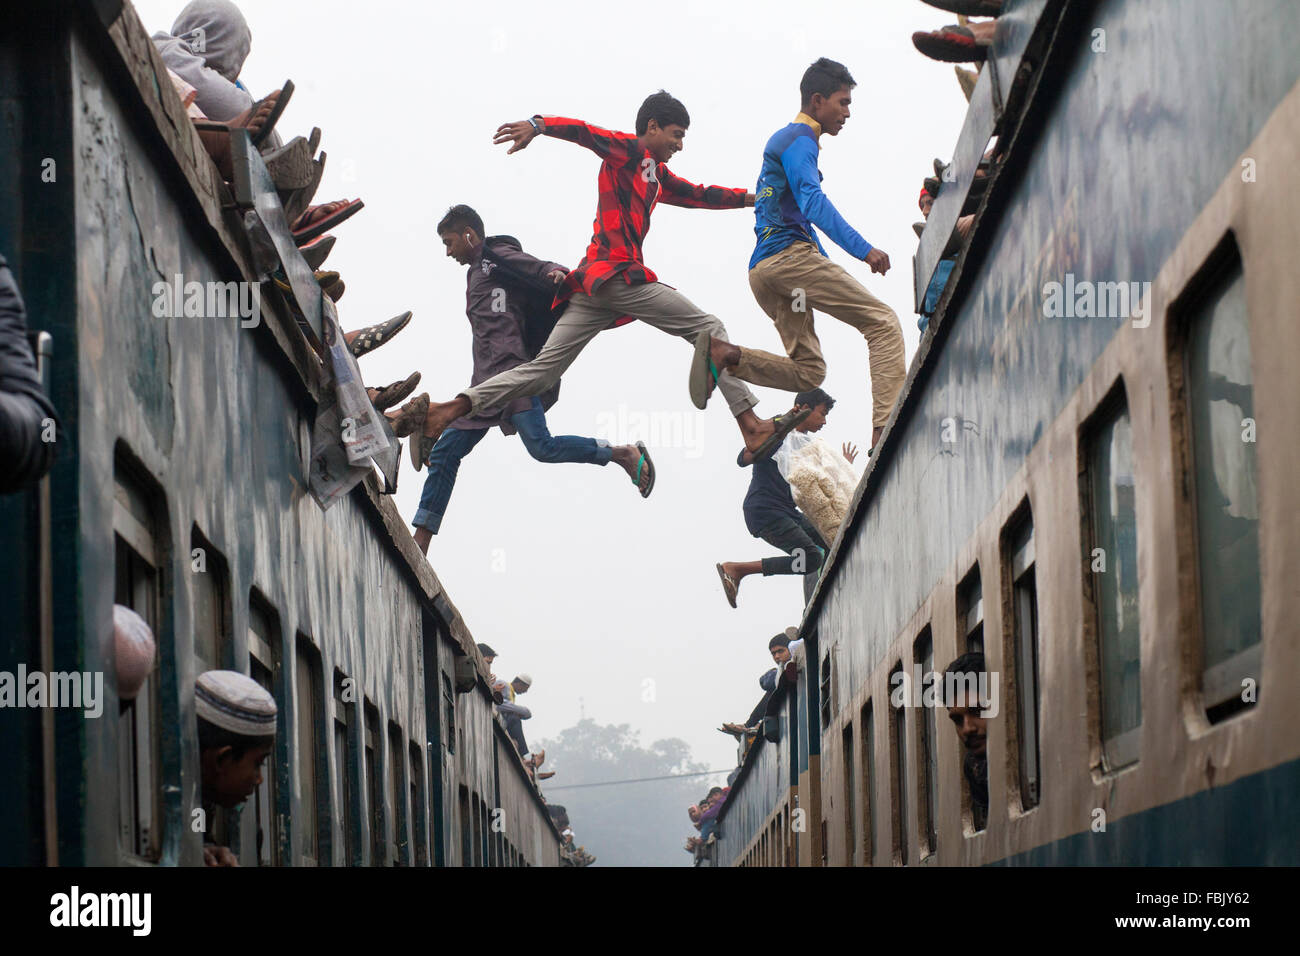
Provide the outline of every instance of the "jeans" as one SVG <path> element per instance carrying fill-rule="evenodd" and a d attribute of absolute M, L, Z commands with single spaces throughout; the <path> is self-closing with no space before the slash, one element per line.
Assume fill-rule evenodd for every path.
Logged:
<path fill-rule="evenodd" d="M 920 316 L 918 320 L 918 327 L 923 333 L 938 304 L 939 299 L 946 288 L 948 278 L 957 260 L 953 258 L 941 260 L 926 290 Z"/>
<path fill-rule="evenodd" d="M 461 461 L 485 436 L 487 429 L 464 430 L 449 428 L 443 432 L 429 456 L 427 476 L 413 524 L 437 534 L 454 487 Z M 612 447 L 603 440 L 574 436 L 552 436 L 549 432 L 540 399 L 533 396 L 531 409 L 512 416 L 510 420 L 528 452 L 534 459 L 546 463 L 577 462 L 604 466 L 612 459 Z"/>
<path fill-rule="evenodd" d="M 758 536 L 775 547 L 787 553 L 788 557 L 780 558 L 766 558 L 762 560 L 762 572 L 764 576 L 776 575 L 803 574 L 805 601 L 810 597 L 818 579 L 828 548 L 816 529 L 802 513 L 796 512 L 795 516 L 778 518 L 763 527 Z"/>

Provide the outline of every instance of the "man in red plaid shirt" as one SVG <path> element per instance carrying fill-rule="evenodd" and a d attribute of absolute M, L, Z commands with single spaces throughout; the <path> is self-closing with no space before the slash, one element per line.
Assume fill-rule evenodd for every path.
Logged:
<path fill-rule="evenodd" d="M 429 405 L 422 443 L 418 434 L 412 438 L 413 461 L 426 460 L 436 438 L 457 418 L 502 406 L 516 398 L 541 393 L 553 385 L 591 339 L 604 329 L 638 319 L 670 334 L 681 336 L 707 352 L 710 339 L 728 340 L 722 321 L 698 308 L 679 292 L 661 283 L 643 261 L 642 246 L 654 207 L 660 201 L 687 208 L 726 209 L 753 206 L 755 196 L 744 189 L 697 185 L 675 176 L 665 164 L 680 149 L 690 117 L 681 103 L 662 90 L 646 99 L 637 114 L 636 135 L 599 128 L 575 119 L 539 116 L 499 127 L 494 143 L 512 143 L 509 154 L 524 148 L 539 134 L 585 145 L 604 160 L 598 178 L 599 197 L 593 237 L 585 257 L 560 286 L 555 305 L 568 305 L 536 358 L 461 392 L 453 401 Z M 729 374 L 715 371 L 708 384 L 692 381 L 692 398 L 700 409 L 715 386 L 723 394 L 743 436 L 746 448 L 758 459 L 770 453 L 799 421 L 795 415 L 765 421 L 752 412 L 758 400 L 745 384 Z"/>

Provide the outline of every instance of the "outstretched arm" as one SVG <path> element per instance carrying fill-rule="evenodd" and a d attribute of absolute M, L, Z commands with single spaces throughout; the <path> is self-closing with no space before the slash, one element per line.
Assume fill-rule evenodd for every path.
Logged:
<path fill-rule="evenodd" d="M 602 158 L 617 162 L 624 161 L 631 156 L 636 137 L 631 134 L 612 131 L 588 124 L 580 120 L 554 116 L 545 117 L 538 115 L 529 120 L 505 124 L 499 127 L 494 137 L 494 144 L 513 143 L 507 155 L 525 148 L 538 135 L 546 135 L 576 143 L 590 149 Z"/>
<path fill-rule="evenodd" d="M 730 209 L 753 205 L 753 195 L 743 189 L 698 185 L 675 175 L 664 164 L 659 164 L 656 174 L 662 188 L 661 199 L 665 203 L 686 208 L 719 209 Z"/>
<path fill-rule="evenodd" d="M 521 250 L 500 245 L 484 248 L 484 256 L 497 264 L 509 276 L 537 288 L 545 288 L 563 279 L 570 272 L 566 267 L 557 263 L 538 259 Z M 559 278 L 553 278 L 558 272 Z"/>
<path fill-rule="evenodd" d="M 781 161 L 793 194 L 800 211 L 833 241 L 856 259 L 868 261 L 875 272 L 883 257 L 884 267 L 888 268 L 887 257 L 881 252 L 874 256 L 875 262 L 868 258 L 873 252 L 873 248 L 842 216 L 822 191 L 816 163 L 817 149 L 815 141 L 807 137 L 799 137 L 782 153 Z"/>

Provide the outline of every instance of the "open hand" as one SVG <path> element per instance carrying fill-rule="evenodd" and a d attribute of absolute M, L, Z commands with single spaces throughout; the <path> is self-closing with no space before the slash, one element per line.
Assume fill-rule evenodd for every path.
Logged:
<path fill-rule="evenodd" d="M 842 453 L 849 463 L 854 463 L 858 453 L 858 449 L 850 442 L 845 442 L 842 446 Z"/>
<path fill-rule="evenodd" d="M 227 847 L 207 845 L 203 849 L 205 866 L 220 867 L 239 867 L 238 861 L 234 854 Z"/>
<path fill-rule="evenodd" d="M 500 125 L 493 138 L 494 146 L 510 142 L 515 144 L 507 151 L 508 155 L 525 148 L 538 133 L 531 123 L 526 120 Z"/>

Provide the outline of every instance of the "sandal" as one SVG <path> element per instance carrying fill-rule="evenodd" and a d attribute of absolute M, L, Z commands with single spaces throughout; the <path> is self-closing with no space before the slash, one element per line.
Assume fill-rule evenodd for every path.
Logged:
<path fill-rule="evenodd" d="M 410 456 L 413 466 L 417 472 L 421 471 L 426 464 L 436 442 L 435 438 L 422 434 L 423 420 L 418 427 L 420 430 L 412 434 L 410 444 Z"/>
<path fill-rule="evenodd" d="M 711 358 L 711 347 L 712 337 L 707 333 L 700 332 L 695 339 L 695 350 L 689 374 L 689 390 L 692 403 L 700 410 L 706 409 L 708 401 L 718 382 L 720 373 Z"/>
<path fill-rule="evenodd" d="M 811 415 L 812 409 L 804 408 L 797 411 L 772 420 L 777 429 L 751 455 L 753 464 L 771 456 L 784 440 L 794 429 Z"/>
<path fill-rule="evenodd" d="M 331 235 L 326 235 L 303 247 L 299 251 L 307 265 L 314 270 L 319 269 L 333 248 L 336 238 Z"/>
<path fill-rule="evenodd" d="M 430 401 L 428 393 L 422 393 L 400 408 L 396 415 L 387 416 L 396 437 L 403 438 L 423 428 Z"/>
<path fill-rule="evenodd" d="M 735 580 L 725 573 L 722 564 L 718 562 L 715 566 L 724 587 L 724 593 L 728 602 L 733 609 L 737 607 L 738 584 Z"/>
<path fill-rule="evenodd" d="M 919 31 L 912 34 L 912 41 L 917 50 L 928 57 L 945 62 L 981 62 L 986 58 L 988 46 L 977 41 L 973 32 L 969 27 L 958 25 L 951 25 L 935 31 Z"/>
<path fill-rule="evenodd" d="M 382 412 L 408 397 L 421 379 L 421 373 L 417 371 L 404 380 L 396 382 L 376 391 L 371 400 L 376 411 Z"/>
<path fill-rule="evenodd" d="M 282 146 L 263 153 L 262 158 L 277 190 L 283 192 L 300 189 L 309 186 L 318 174 L 309 142 L 299 135 Z"/>
<path fill-rule="evenodd" d="M 412 317 L 413 313 L 409 310 L 384 322 L 361 329 L 349 344 L 349 349 L 354 357 L 362 357 L 385 343 L 406 327 Z"/>
<path fill-rule="evenodd" d="M 269 137 L 284 110 L 287 106 L 294 90 L 294 85 L 291 80 L 287 80 L 278 93 L 278 97 L 272 110 L 257 133 L 251 135 L 252 145 L 257 148 Z M 253 105 L 254 112 L 271 96 L 267 96 Z"/>
<path fill-rule="evenodd" d="M 654 487 L 655 481 L 655 467 L 648 451 L 644 443 L 639 441 L 635 444 L 641 454 L 637 464 L 636 477 L 632 479 L 634 485 L 640 486 L 643 464 L 648 471 L 648 483 L 645 489 L 638 492 L 643 499 L 649 497 Z"/>
<path fill-rule="evenodd" d="M 365 206 L 361 200 L 340 200 L 311 207 L 293 223 L 292 231 L 296 245 L 301 245 L 323 234 L 352 216 Z"/>

